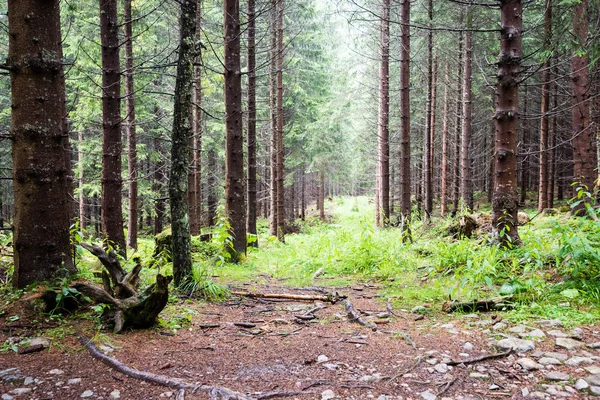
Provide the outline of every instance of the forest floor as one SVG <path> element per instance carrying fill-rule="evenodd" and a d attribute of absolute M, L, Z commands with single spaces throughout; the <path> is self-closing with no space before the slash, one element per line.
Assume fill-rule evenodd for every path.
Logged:
<path fill-rule="evenodd" d="M 215 277 L 232 290 L 321 297 L 323 291 L 348 297 L 358 314 L 377 329 L 362 326 L 347 313 L 344 298 L 333 304 L 328 301 L 235 297 L 217 303 L 172 297 L 157 328 L 116 335 L 98 329 L 97 320 L 88 314 L 57 318 L 42 318 L 29 303 L 4 296 L 0 338 L 4 351 L 0 355 L 0 394 L 2 399 L 161 399 L 177 397 L 174 390 L 133 379 L 115 371 L 93 358 L 77 340 L 79 334 L 91 338 L 102 352 L 138 370 L 169 376 L 189 383 L 222 386 L 257 398 L 338 399 L 480 399 L 587 398 L 600 391 L 600 329 L 593 305 L 572 299 L 569 305 L 537 297 L 538 305 L 520 306 L 513 310 L 471 314 L 441 312 L 441 305 L 455 276 L 436 279 L 422 272 L 421 266 L 432 262 L 432 253 L 408 270 L 382 265 L 383 253 L 377 253 L 380 262 L 377 273 L 337 274 L 331 268 L 325 275 L 313 278 L 310 272 L 329 263 L 344 263 L 335 257 L 319 260 L 295 240 L 315 248 L 311 238 L 300 235 L 285 246 L 266 242 L 264 252 L 250 253 L 246 270 L 224 265 Z M 34 338 L 49 346 L 40 352 L 19 354 L 10 350 L 11 344 L 23 338 Z M 272 261 L 293 248 L 297 253 L 290 260 L 291 269 L 282 258 L 275 268 Z M 185 398 L 209 399 L 205 392 L 188 393 Z M 320 244 L 325 238 L 320 226 L 316 239 Z M 329 237 L 330 244 L 339 251 L 338 239 Z M 491 293 L 491 288 L 482 288 L 479 294 Z M 337 235 L 335 225 L 328 235 Z M 365 236 L 359 227 L 355 233 Z M 308 269 L 305 260 L 313 260 Z"/>

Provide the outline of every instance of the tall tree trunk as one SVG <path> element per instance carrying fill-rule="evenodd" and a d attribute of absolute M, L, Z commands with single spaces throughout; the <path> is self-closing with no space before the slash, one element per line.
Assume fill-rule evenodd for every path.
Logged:
<path fill-rule="evenodd" d="M 70 256 L 69 228 L 72 209 L 70 158 L 65 150 L 69 148 L 69 138 L 66 120 L 64 76 L 61 45 L 60 8 L 58 0 L 42 1 L 9 1 L 8 6 L 8 19 L 10 31 L 7 66 L 10 71 L 12 111 L 11 116 L 11 132 L 14 138 L 12 150 L 14 197 L 14 270 L 12 284 L 19 289 L 37 281 L 45 281 L 77 272 Z"/>
<path fill-rule="evenodd" d="M 230 234 L 233 238 L 232 249 L 238 253 L 245 253 L 247 245 L 246 230 L 244 173 L 242 104 L 241 76 L 239 0 L 224 0 L 224 6 L 225 80 L 224 78 L 225 92 L 226 164 L 225 211 L 230 225 Z"/>
<path fill-rule="evenodd" d="M 557 83 L 551 84 L 552 92 L 552 96 L 551 96 L 553 104 L 552 109 L 552 115 L 549 126 L 548 147 L 548 174 L 547 197 L 548 208 L 554 208 L 554 197 L 556 177 L 556 161 L 558 153 L 556 147 L 557 118 L 556 111 L 558 107 L 558 98 L 557 93 L 558 87 Z M 553 65 L 551 79 L 555 78 L 558 74 L 556 63 Z"/>
<path fill-rule="evenodd" d="M 119 249 L 119 253 L 125 254 L 126 246 L 123 228 L 122 200 L 121 153 L 122 149 L 121 130 L 121 95 L 118 22 L 117 15 L 117 0 L 100 0 L 100 28 L 102 51 L 102 94 L 103 128 L 102 183 L 102 201 L 101 212 L 103 236 L 109 245 Z"/>
<path fill-rule="evenodd" d="M 589 76 L 589 57 L 585 54 L 575 53 L 572 57 L 572 83 L 573 105 L 572 109 L 573 149 L 573 161 L 575 189 L 590 193 L 594 190 L 595 171 L 597 164 L 596 140 L 590 125 L 590 105 L 588 92 L 590 83 Z M 588 0 L 582 0 L 576 6 L 573 15 L 573 23 L 578 47 L 585 48 L 588 35 Z M 587 207 L 594 200 L 590 197 L 584 196 L 579 203 L 575 204 L 572 210 L 573 215 L 587 215 Z"/>
<path fill-rule="evenodd" d="M 249 234 L 257 235 L 257 166 L 256 111 L 256 64 L 255 31 L 256 22 L 255 7 L 255 0 L 248 0 L 247 5 L 247 16 L 248 20 L 247 33 L 247 106 L 247 189 L 247 230 Z M 253 241 L 252 246 L 257 248 L 258 242 Z"/>
<path fill-rule="evenodd" d="M 541 108 L 540 112 L 541 116 L 540 127 L 540 143 L 539 148 L 540 152 L 539 165 L 538 207 L 538 212 L 541 212 L 548 207 L 548 142 L 549 118 L 548 114 L 550 102 L 550 79 L 551 73 L 550 57 L 548 57 L 542 66 Z M 552 29 L 552 17 L 551 19 L 552 4 L 551 0 L 545 0 L 544 25 L 545 48 L 549 50 L 551 47 Z"/>
<path fill-rule="evenodd" d="M 79 172 L 78 177 L 79 199 L 79 227 L 83 232 L 86 228 L 86 221 L 85 204 L 84 181 L 84 171 L 83 164 L 84 160 L 83 141 L 83 130 L 78 131 L 78 160 Z"/>
<path fill-rule="evenodd" d="M 401 197 L 401 211 L 402 219 L 408 222 L 411 212 L 411 182 L 410 159 L 410 0 L 402 0 L 400 12 L 401 26 L 402 30 L 401 41 L 400 66 L 400 116 L 401 122 L 400 145 L 400 175 Z M 409 239 L 409 235 L 404 236 Z"/>
<path fill-rule="evenodd" d="M 125 59 L 125 78 L 126 82 L 125 93 L 125 106 L 126 112 L 125 125 L 126 135 L 128 143 L 128 177 L 129 181 L 128 190 L 128 210 L 129 212 L 127 246 L 133 249 L 137 249 L 137 240 L 138 232 L 137 228 L 138 202 L 138 181 L 137 148 L 135 117 L 134 71 L 133 63 L 132 28 L 132 15 L 131 0 L 124 0 L 124 7 Z"/>
<path fill-rule="evenodd" d="M 269 86 L 270 126 L 270 221 L 270 236 L 277 236 L 278 219 L 277 202 L 277 191 L 278 187 L 277 174 L 278 170 L 277 163 L 277 149 L 278 145 L 277 126 L 277 32 L 277 0 L 271 0 L 270 21 L 270 63 Z"/>
<path fill-rule="evenodd" d="M 493 234 L 503 246 L 517 245 L 521 243 L 517 230 L 518 222 L 517 216 L 518 206 L 516 166 L 517 138 L 519 123 L 518 96 L 518 81 L 520 77 L 522 50 L 521 42 L 522 28 L 522 7 L 521 0 L 501 0 L 500 4 L 501 16 L 501 42 L 498 66 L 498 82 L 496 86 L 496 113 L 494 117 L 496 122 L 495 143 L 495 188 L 493 202 L 492 224 Z"/>
<path fill-rule="evenodd" d="M 431 153 L 432 107 L 433 109 L 432 98 L 433 74 L 433 35 L 432 31 L 427 31 L 427 51 L 426 102 L 425 123 L 423 153 L 423 182 L 425 221 L 429 219 L 432 209 L 432 176 Z M 432 25 L 433 19 L 433 0 L 428 0 L 428 7 L 429 24 Z"/>
<path fill-rule="evenodd" d="M 173 272 L 175 286 L 181 287 L 187 284 L 192 278 L 191 240 L 188 199 L 187 197 L 188 189 L 189 158 L 190 154 L 189 139 L 191 134 L 190 117 L 193 83 L 193 63 L 195 50 L 194 41 L 196 30 L 196 22 L 197 0 L 181 0 L 179 53 L 175 91 L 171 159 L 171 174 L 169 182 L 170 211 L 171 215 Z"/>
<path fill-rule="evenodd" d="M 324 172 L 320 170 L 319 174 L 318 193 L 318 204 L 317 204 L 319 212 L 320 219 L 323 221 L 326 219 L 324 207 L 325 201 L 325 183 Z"/>
<path fill-rule="evenodd" d="M 469 211 L 473 210 L 473 199 L 471 183 L 470 158 L 470 148 L 472 132 L 472 38 L 472 32 L 468 30 L 465 33 L 465 54 L 463 80 L 464 84 L 463 97 L 463 111 L 462 115 L 463 121 L 462 125 L 461 146 L 461 174 L 460 197 Z M 469 10 L 467 17 L 467 25 L 470 29 L 471 23 L 471 10 Z"/>
<path fill-rule="evenodd" d="M 439 175 L 432 172 L 436 169 L 435 158 L 435 124 L 437 115 L 437 70 L 438 68 L 437 53 L 433 53 L 433 60 L 432 91 L 431 111 L 430 134 L 430 167 L 431 177 L 430 179 L 431 185 L 430 193 L 432 205 L 433 208 L 433 201 L 436 196 L 436 177 Z"/>
<path fill-rule="evenodd" d="M 305 219 L 306 204 L 305 200 L 306 192 L 306 180 L 305 167 L 303 163 L 302 167 L 302 171 L 301 192 L 301 220 L 304 221 Z"/>
<path fill-rule="evenodd" d="M 278 31 L 277 38 L 277 97 L 276 101 L 277 105 L 277 237 L 280 242 L 285 242 L 285 213 L 284 190 L 284 157 L 283 134 L 284 119 L 283 98 L 283 27 L 284 23 L 283 10 L 284 5 L 283 0 L 277 0 L 277 27 Z"/>
<path fill-rule="evenodd" d="M 448 176 L 448 144 L 449 122 L 450 118 L 449 111 L 449 86 L 450 82 L 449 75 L 449 62 L 446 58 L 445 66 L 444 89 L 443 121 L 441 165 L 441 215 L 443 218 L 446 214 L 447 200 Z"/>
<path fill-rule="evenodd" d="M 165 202 L 163 198 L 163 193 L 162 188 L 164 180 L 164 166 L 161 159 L 154 164 L 152 191 L 157 198 L 154 205 L 155 207 L 154 234 L 158 234 L 163 231 L 165 208 Z M 158 137 L 153 137 L 153 149 L 156 153 L 160 153 L 162 149 L 161 149 Z M 158 110 L 158 107 L 155 107 L 155 114 Z"/>
<path fill-rule="evenodd" d="M 457 68 L 458 72 L 457 82 L 456 111 L 455 109 L 456 117 L 454 131 L 454 162 L 453 185 L 453 208 L 452 215 L 456 215 L 458 211 L 460 195 L 460 187 L 461 143 L 461 133 L 463 120 L 462 116 L 463 80 L 463 58 L 464 54 L 463 49 L 464 33 L 461 31 L 459 35 L 458 48 L 458 64 Z"/>
<path fill-rule="evenodd" d="M 212 148 L 208 151 L 207 182 L 207 220 L 209 225 L 211 226 L 215 225 L 217 216 L 217 208 L 218 202 L 217 197 L 215 192 L 217 183 L 216 175 L 217 161 L 217 152 Z"/>
<path fill-rule="evenodd" d="M 379 226 L 386 225 L 386 221 L 390 216 L 389 195 L 390 191 L 389 170 L 389 43 L 390 45 L 389 32 L 390 0 L 383 0 L 383 11 L 380 23 L 380 35 L 381 57 L 379 83 L 379 111 L 378 144 L 379 200 L 380 203 L 379 212 L 377 216 L 377 222 Z"/>
<path fill-rule="evenodd" d="M 520 184 L 521 188 L 520 193 L 519 203 L 524 207 L 526 203 L 527 197 L 528 159 L 529 159 L 527 154 L 528 148 L 529 136 L 528 123 L 527 119 L 521 119 L 521 138 L 520 142 L 523 147 L 522 155 L 517 157 L 518 166 L 520 163 L 520 172 L 517 166 L 517 173 L 520 174 Z M 528 110 L 528 95 L 527 86 L 525 86 L 523 108 L 523 114 L 527 116 Z"/>

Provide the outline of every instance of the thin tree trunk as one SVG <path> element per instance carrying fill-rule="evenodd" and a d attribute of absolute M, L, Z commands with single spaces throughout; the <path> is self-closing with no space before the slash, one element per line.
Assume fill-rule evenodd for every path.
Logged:
<path fill-rule="evenodd" d="M 572 111 L 573 147 L 573 160 L 575 197 L 579 195 L 576 191 L 580 191 L 591 193 L 595 186 L 597 159 L 596 140 L 590 125 L 590 105 L 588 92 L 590 83 L 589 76 L 589 58 L 586 53 L 581 55 L 576 53 L 572 57 L 572 83 L 573 105 Z M 576 6 L 573 15 L 573 23 L 578 47 L 585 48 L 588 35 L 588 0 L 582 0 Z M 574 215 L 587 215 L 587 208 L 594 199 L 584 195 L 580 202 L 574 205 L 572 211 Z"/>
<path fill-rule="evenodd" d="M 520 185 L 521 187 L 519 203 L 524 207 L 526 203 L 527 198 L 526 194 L 527 188 L 528 157 L 526 153 L 528 149 L 529 134 L 528 129 L 528 123 L 527 119 L 520 120 L 521 124 L 521 139 L 520 141 L 523 147 L 522 153 L 523 155 L 517 158 L 517 160 L 521 159 L 520 163 L 520 172 L 517 166 L 517 173 L 521 172 L 520 173 Z M 528 110 L 528 95 L 527 86 L 525 86 L 523 108 L 523 114 L 527 116 Z"/>
<path fill-rule="evenodd" d="M 454 163 L 453 186 L 453 208 L 452 215 L 456 215 L 458 211 L 460 194 L 460 165 L 461 157 L 460 153 L 461 145 L 462 115 L 463 80 L 463 49 L 464 33 L 461 31 L 459 35 L 458 48 L 458 63 L 457 67 L 458 73 L 457 82 L 456 111 L 456 117 L 454 133 Z"/>
<path fill-rule="evenodd" d="M 129 214 L 128 223 L 128 232 L 127 243 L 129 248 L 137 249 L 137 240 L 138 232 L 137 228 L 138 202 L 138 181 L 137 148 L 135 117 L 134 73 L 133 61 L 132 30 L 132 17 L 131 0 L 124 0 L 124 8 L 125 56 L 125 78 L 126 82 L 125 89 L 125 107 L 126 111 L 125 126 L 126 135 L 128 143 L 128 177 L 129 181 L 128 190 L 128 210 Z"/>
<path fill-rule="evenodd" d="M 240 37 L 239 0 L 224 0 L 224 9 L 225 77 L 224 81 L 225 91 L 226 165 L 225 212 L 230 224 L 230 234 L 233 238 L 233 250 L 238 253 L 245 253 L 247 245 L 246 230 L 244 172 L 242 103 L 240 48 Z"/>
<path fill-rule="evenodd" d="M 423 181 L 424 203 L 424 219 L 426 222 L 429 218 L 432 210 L 432 176 L 431 153 L 431 134 L 432 110 L 433 106 L 432 101 L 433 71 L 433 31 L 427 31 L 427 50 L 426 103 L 424 139 L 423 152 Z M 428 9 L 429 23 L 431 26 L 433 19 L 433 0 L 428 0 Z"/>
<path fill-rule="evenodd" d="M 400 175 L 401 197 L 401 211 L 402 219 L 408 223 L 411 213 L 411 181 L 410 158 L 410 0 L 401 0 L 400 18 L 402 27 L 400 61 L 400 116 L 401 120 L 400 147 Z M 403 237 L 410 240 L 410 231 L 406 230 L 408 234 Z"/>
<path fill-rule="evenodd" d="M 215 192 L 217 183 L 216 175 L 217 161 L 217 154 L 215 150 L 211 148 L 208 152 L 207 185 L 207 216 L 208 224 L 211 226 L 215 225 L 217 217 L 217 208 L 218 202 L 217 197 Z"/>
<path fill-rule="evenodd" d="M 517 230 L 518 222 L 517 216 L 518 208 L 518 201 L 516 171 L 517 134 L 519 125 L 518 100 L 518 80 L 520 79 L 522 50 L 521 42 L 522 28 L 522 6 L 520 0 L 501 0 L 500 4 L 501 14 L 501 42 L 498 66 L 498 82 L 496 88 L 496 113 L 494 117 L 496 122 L 495 143 L 495 188 L 493 202 L 492 224 L 493 234 L 503 246 L 517 245 L 521 243 Z"/>
<path fill-rule="evenodd" d="M 389 196 L 390 189 L 389 172 L 389 49 L 390 41 L 389 28 L 390 0 L 383 0 L 383 11 L 380 23 L 380 37 L 381 55 L 379 85 L 379 113 L 378 136 L 378 153 L 379 197 L 380 207 L 378 207 L 377 222 L 378 226 L 386 225 L 386 220 L 390 217 Z"/>
<path fill-rule="evenodd" d="M 165 205 L 162 188 L 164 180 L 164 166 L 161 159 L 154 164 L 152 191 L 157 198 L 155 201 L 155 211 L 156 215 L 154 221 L 154 234 L 156 235 L 162 232 L 164 224 Z M 153 149 L 156 153 L 160 153 L 162 149 L 161 149 L 158 137 L 153 137 Z M 155 107 L 155 112 L 158 112 L 158 107 Z"/>
<path fill-rule="evenodd" d="M 277 236 L 278 219 L 277 202 L 277 191 L 278 187 L 277 174 L 278 170 L 277 165 L 277 149 L 278 145 L 277 128 L 277 33 L 277 0 L 271 0 L 270 21 L 270 70 L 269 81 L 270 129 L 271 136 L 270 139 L 270 226 L 270 236 Z"/>
<path fill-rule="evenodd" d="M 248 159 L 247 164 L 247 232 L 252 235 L 257 235 L 257 162 L 256 154 L 257 150 L 256 127 L 256 70 L 255 28 L 256 24 L 255 5 L 255 0 L 248 0 L 247 5 L 247 16 L 248 20 L 247 33 L 247 96 L 247 155 Z M 255 241 L 251 245 L 256 248 L 259 242 Z"/>
<path fill-rule="evenodd" d="M 540 127 L 540 144 L 539 148 L 540 152 L 538 197 L 538 212 L 542 212 L 548 205 L 548 141 L 549 119 L 548 115 L 550 102 L 550 71 L 551 73 L 550 56 L 542 66 L 541 108 L 540 112 L 541 116 Z M 551 0 L 545 0 L 544 24 L 545 48 L 550 50 L 552 34 L 551 31 L 552 20 L 551 16 L 552 6 Z"/>
<path fill-rule="evenodd" d="M 79 172 L 78 176 L 79 198 L 79 227 L 83 232 L 86 228 L 85 202 L 84 183 L 84 171 L 83 164 L 84 160 L 83 141 L 83 132 L 81 129 L 78 133 L 78 156 Z"/>
<path fill-rule="evenodd" d="M 284 5 L 283 0 L 277 0 L 277 27 L 278 31 L 277 40 L 277 97 L 276 101 L 277 105 L 277 174 L 277 237 L 280 242 L 285 242 L 285 231 L 284 172 L 284 160 L 283 131 L 284 121 L 283 98 L 283 25 L 284 23 L 283 10 Z"/>
<path fill-rule="evenodd" d="M 69 228 L 72 209 L 70 158 L 65 150 L 69 148 L 69 138 L 66 120 L 64 75 L 62 59 L 59 0 L 41 1 L 9 1 L 8 6 L 8 20 L 10 29 L 9 48 L 7 63 L 11 80 L 11 132 L 14 137 L 12 148 L 14 199 L 14 270 L 12 284 L 19 289 L 37 281 L 45 281 L 77 272 L 70 256 Z"/>
<path fill-rule="evenodd" d="M 432 92 L 430 133 L 430 173 L 431 177 L 430 180 L 431 184 L 430 193 L 431 200 L 433 208 L 433 202 L 436 196 L 436 178 L 437 174 L 433 174 L 436 167 L 435 162 L 435 124 L 437 116 L 437 72 L 438 66 L 437 53 L 433 53 L 433 58 Z"/>
<path fill-rule="evenodd" d="M 466 30 L 465 35 L 465 54 L 463 80 L 464 84 L 463 97 L 463 111 L 462 115 L 463 121 L 462 125 L 461 146 L 461 174 L 460 197 L 469 211 L 473 211 L 473 198 L 471 189 L 470 152 L 470 148 L 472 132 L 472 39 L 472 32 Z M 469 10 L 467 18 L 467 24 L 470 28 L 471 22 L 471 10 Z"/>
<path fill-rule="evenodd" d="M 547 164 L 548 166 L 547 204 L 548 208 L 554 208 L 554 197 L 556 177 L 556 164 L 557 154 L 556 143 L 557 121 L 556 111 L 558 107 L 558 98 L 557 94 L 558 86 L 555 82 L 551 87 L 552 89 L 552 99 L 553 103 L 552 110 L 552 115 L 549 128 L 548 147 L 549 147 Z M 556 62 L 552 69 L 551 79 L 554 79 L 557 75 L 557 69 Z"/>
<path fill-rule="evenodd" d="M 318 197 L 318 206 L 320 219 L 323 221 L 326 219 L 324 207 L 325 201 L 325 180 L 323 171 L 320 171 L 319 174 Z"/>
<path fill-rule="evenodd" d="M 305 200 L 306 192 L 306 179 L 305 168 L 303 164 L 302 171 L 301 194 L 301 218 L 303 222 L 305 219 L 306 204 Z"/>
<path fill-rule="evenodd" d="M 103 127 L 102 186 L 102 204 L 101 208 L 103 236 L 107 244 L 116 248 L 124 255 L 126 251 L 126 246 L 123 228 L 122 200 L 121 153 L 122 149 L 120 108 L 121 104 L 121 95 L 118 22 L 117 15 L 117 0 L 100 0 L 100 29 L 102 49 L 102 93 Z"/>
<path fill-rule="evenodd" d="M 449 69 L 449 60 L 446 59 L 445 67 L 444 90 L 443 122 L 442 141 L 441 181 L 441 215 L 443 218 L 446 214 L 447 200 L 448 174 L 448 144 L 449 122 L 450 118 L 449 111 Z"/>
<path fill-rule="evenodd" d="M 189 140 L 191 134 L 190 117 L 193 83 L 194 40 L 196 31 L 196 22 L 197 0 L 181 0 L 179 53 L 174 103 L 171 160 L 171 174 L 169 182 L 170 211 L 171 215 L 173 272 L 175 287 L 181 287 L 187 284 L 192 279 L 191 240 L 188 197 L 187 199 L 188 187 L 189 159 L 190 155 Z"/>

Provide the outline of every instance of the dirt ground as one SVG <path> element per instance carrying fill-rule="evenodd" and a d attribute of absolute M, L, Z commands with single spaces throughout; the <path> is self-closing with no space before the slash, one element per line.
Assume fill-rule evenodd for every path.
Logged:
<path fill-rule="evenodd" d="M 386 311 L 386 299 L 380 298 L 376 287 L 358 284 L 352 287 L 338 289 L 368 321 L 377 323 L 378 330 L 366 328 L 348 318 L 343 301 L 334 304 L 301 301 L 234 298 L 219 304 L 204 304 L 188 301 L 184 306 L 197 311 L 190 324 L 175 334 L 160 328 L 127 332 L 121 335 L 105 334 L 95 338 L 102 351 L 128 365 L 140 370 L 182 379 L 188 383 L 223 386 L 258 398 L 268 393 L 299 399 L 407 399 L 586 398 L 591 395 L 573 388 L 576 379 L 590 375 L 590 362 L 577 365 L 545 365 L 540 369 L 525 370 L 518 361 L 524 357 L 541 358 L 543 352 L 562 352 L 566 357 L 576 355 L 589 358 L 593 364 L 600 358 L 597 350 L 582 347 L 572 351 L 557 348 L 552 337 L 535 341 L 535 349 L 525 354 L 512 353 L 500 358 L 451 366 L 451 360 L 471 360 L 480 356 L 502 352 L 495 347 L 498 340 L 515 334 L 505 332 L 513 326 L 509 324 L 495 332 L 490 326 L 501 323 L 501 315 L 488 314 L 443 316 L 433 313 L 420 317 L 406 310 L 394 310 L 395 316 Z M 176 398 L 173 390 L 127 377 L 111 369 L 91 356 L 77 340 L 76 333 L 62 338 L 53 337 L 50 348 L 32 354 L 0 353 L 0 369 L 17 368 L 15 379 L 0 379 L 1 399 L 155 399 Z M 26 316 L 16 323 L 2 322 L 0 341 L 33 334 Z M 308 290 L 300 291 L 273 286 L 255 288 L 266 293 L 321 294 Z M 599 342 L 596 327 L 583 327 L 582 343 Z M 90 335 L 92 322 L 76 320 L 74 329 Z M 568 381 L 552 382 L 547 374 L 554 371 L 568 374 Z M 207 393 L 188 393 L 185 399 L 208 399 Z M 320 305 L 326 307 L 314 312 L 316 318 L 309 320 L 302 315 Z M 34 335 L 43 337 L 45 330 L 40 328 Z M 18 388 L 30 390 L 13 392 Z"/>

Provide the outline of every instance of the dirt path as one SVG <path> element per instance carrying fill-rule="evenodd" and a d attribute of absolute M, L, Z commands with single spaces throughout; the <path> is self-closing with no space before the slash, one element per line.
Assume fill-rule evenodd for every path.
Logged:
<path fill-rule="evenodd" d="M 398 317 L 388 314 L 384 300 L 378 299 L 376 289 L 365 287 L 340 289 L 368 321 L 377 322 L 378 330 L 374 331 L 349 320 L 342 303 L 321 305 L 326 307 L 315 312 L 313 321 L 295 318 L 320 304 L 312 302 L 280 301 L 245 298 L 221 304 L 200 305 L 194 302 L 184 304 L 195 314 L 189 326 L 172 335 L 158 329 L 95 337 L 102 350 L 128 365 L 146 371 L 180 378 L 188 382 L 222 386 L 258 397 L 267 392 L 302 392 L 290 398 L 307 399 L 400 399 L 585 398 L 590 395 L 574 388 L 584 384 L 579 379 L 600 372 L 599 351 L 585 346 L 600 341 L 596 326 L 573 331 L 555 326 L 556 320 L 515 327 L 487 314 L 456 316 L 454 320 L 439 322 L 431 314 L 415 322 L 413 313 L 397 310 Z M 3 399 L 155 399 L 176 398 L 172 390 L 125 377 L 93 359 L 72 336 L 68 335 L 43 352 L 21 355 L 11 352 L 0 355 L 0 371 L 12 368 L 19 369 L 0 373 L 0 393 Z M 542 336 L 536 340 L 511 343 L 536 348 L 496 359 L 453 366 L 451 361 L 472 359 L 483 355 L 501 352 L 496 346 L 499 340 L 514 337 Z M 552 335 L 577 336 L 569 342 L 576 347 L 570 351 L 557 345 L 557 340 Z M 0 338 L 3 342 L 21 331 L 5 329 Z M 277 287 L 260 287 L 261 291 L 282 292 L 291 290 Z M 188 394 L 187 399 L 206 399 L 207 394 Z M 237 321 L 247 323 L 246 327 L 236 326 Z"/>

